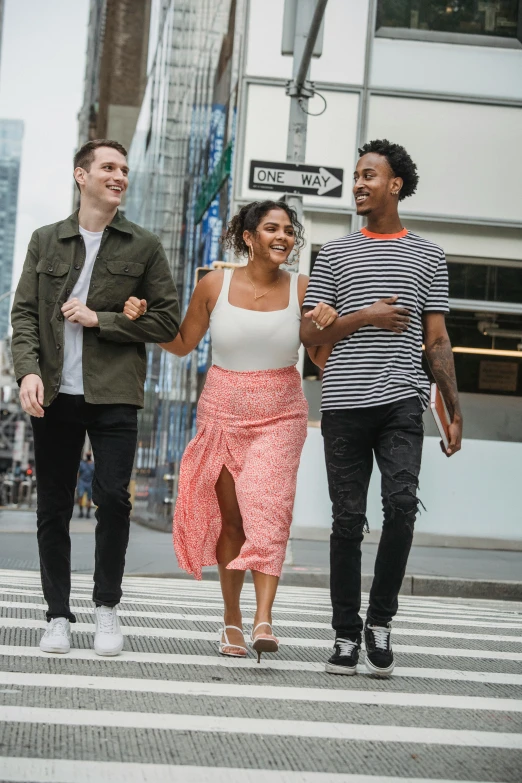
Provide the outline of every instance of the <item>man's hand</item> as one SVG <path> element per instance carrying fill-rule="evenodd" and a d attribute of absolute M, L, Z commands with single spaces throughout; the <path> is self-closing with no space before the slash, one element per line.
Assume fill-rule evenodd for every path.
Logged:
<path fill-rule="evenodd" d="M 31 416 L 41 418 L 44 416 L 43 402 L 44 398 L 44 388 L 42 380 L 37 374 L 28 374 L 22 378 L 20 389 L 20 400 L 23 410 Z"/>
<path fill-rule="evenodd" d="M 139 299 L 135 297 L 130 297 L 125 303 L 124 307 L 123 312 L 130 320 L 136 320 L 146 313 L 147 309 L 147 301 L 144 299 Z"/>
<path fill-rule="evenodd" d="M 461 449 L 461 445 L 463 429 L 463 425 L 462 418 L 456 417 L 449 426 L 449 442 L 446 450 L 442 441 L 440 443 L 443 453 L 448 457 L 450 457 Z"/>
<path fill-rule="evenodd" d="M 399 296 L 393 296 L 393 297 L 379 300 L 365 310 L 366 319 L 370 325 L 397 333 L 401 333 L 407 330 L 410 321 L 409 312 L 406 308 L 394 306 Z"/>
<path fill-rule="evenodd" d="M 322 302 L 319 302 L 314 309 L 307 311 L 304 315 L 305 318 L 311 319 L 317 329 L 321 330 L 331 325 L 338 318 L 338 314 L 336 310 L 330 306 Z"/>
<path fill-rule="evenodd" d="M 72 323 L 77 323 L 85 327 L 97 327 L 99 324 L 97 314 L 89 308 L 77 298 L 73 298 L 67 302 L 62 306 L 61 311 L 66 319 Z"/>

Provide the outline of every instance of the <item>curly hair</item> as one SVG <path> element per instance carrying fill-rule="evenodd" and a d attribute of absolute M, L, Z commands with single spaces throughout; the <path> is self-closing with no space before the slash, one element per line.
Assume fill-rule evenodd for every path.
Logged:
<path fill-rule="evenodd" d="M 285 201 L 278 201 L 266 200 L 253 202 L 242 207 L 229 223 L 222 239 L 223 244 L 226 249 L 233 249 L 237 256 L 248 255 L 248 247 L 243 237 L 243 233 L 246 229 L 254 235 L 262 219 L 270 210 L 279 209 L 285 211 L 293 227 L 295 236 L 295 248 L 298 252 L 305 244 L 304 235 L 304 228 L 298 219 L 297 214 Z"/>
<path fill-rule="evenodd" d="M 403 179 L 403 185 L 399 194 L 399 201 L 414 194 L 416 191 L 419 179 L 417 171 L 417 167 L 405 149 L 400 145 L 390 142 L 386 139 L 381 140 L 373 140 L 363 145 L 358 151 L 360 157 L 369 153 L 376 153 L 385 157 L 395 176 Z"/>

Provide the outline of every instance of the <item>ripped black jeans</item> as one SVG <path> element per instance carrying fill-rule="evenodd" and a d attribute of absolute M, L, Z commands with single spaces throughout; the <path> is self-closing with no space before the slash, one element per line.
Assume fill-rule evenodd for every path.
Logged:
<path fill-rule="evenodd" d="M 376 559 L 374 578 L 369 598 L 368 621 L 377 625 L 384 625 L 392 620 L 398 609 L 398 594 L 402 583 L 411 546 L 418 502 L 417 493 L 423 442 L 422 404 L 416 396 L 396 402 L 373 407 L 327 411 L 323 412 L 322 423 L 330 497 L 333 509 L 333 521 L 330 550 L 330 579 L 333 614 L 332 625 L 338 637 L 352 637 L 361 632 L 364 625 L 360 616 L 361 590 L 361 547 L 364 531 L 368 529 L 366 514 L 367 494 L 373 466 L 373 453 L 381 473 L 384 522 Z"/>

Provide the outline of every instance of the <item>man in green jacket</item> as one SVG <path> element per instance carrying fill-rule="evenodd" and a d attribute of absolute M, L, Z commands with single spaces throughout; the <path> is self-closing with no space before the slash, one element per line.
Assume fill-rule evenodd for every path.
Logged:
<path fill-rule="evenodd" d="M 179 307 L 177 293 L 159 238 L 127 220 L 117 209 L 128 186 L 127 152 L 119 142 L 108 140 L 94 140 L 84 145 L 74 157 L 74 177 L 81 194 L 80 209 L 65 220 L 34 231 L 12 308 L 12 351 L 22 408 L 31 415 L 34 437 L 38 499 L 37 528 L 43 592 L 48 606 L 48 625 L 39 646 L 46 652 L 65 653 L 70 651 L 70 623 L 76 620 L 70 609 L 70 520 L 73 513 L 76 479 L 86 434 L 90 440 L 95 460 L 93 495 L 97 519 L 93 601 L 95 605 L 95 651 L 100 655 L 118 655 L 124 644 L 115 608 L 120 601 L 131 508 L 128 491 L 136 444 L 138 408 L 143 407 L 146 360 L 145 342 L 170 342 L 179 329 Z M 135 322 L 123 314 L 124 303 L 131 295 L 147 301 L 147 311 Z"/>

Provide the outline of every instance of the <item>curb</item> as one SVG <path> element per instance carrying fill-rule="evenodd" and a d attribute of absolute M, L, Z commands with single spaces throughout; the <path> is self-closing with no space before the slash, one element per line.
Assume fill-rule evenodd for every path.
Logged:
<path fill-rule="evenodd" d="M 415 575 L 406 575 L 400 592 L 401 595 L 433 597 L 463 598 L 522 602 L 522 581 L 510 581 L 467 579 L 450 577 Z M 328 589 L 330 584 L 329 571 L 321 569 L 309 570 L 296 567 L 285 567 L 280 581 L 283 586 L 322 588 Z M 169 573 L 146 573 L 126 574 L 127 577 L 143 577 L 193 579 L 192 576 L 183 572 L 171 572 Z M 362 592 L 369 592 L 373 579 L 373 574 L 362 575 Z M 204 581 L 217 581 L 219 577 L 217 570 L 204 571 Z M 252 582 L 251 572 L 247 572 L 245 581 Z"/>
<path fill-rule="evenodd" d="M 466 598 L 493 600 L 522 601 L 522 581 L 509 581 L 470 579 L 455 577 L 416 575 L 406 574 L 399 594 L 412 596 Z M 325 570 L 307 571 L 292 567 L 283 571 L 281 583 L 291 586 L 300 586 L 329 588 L 329 572 Z M 373 579 L 373 574 L 362 575 L 361 582 L 362 592 L 369 592 Z"/>

